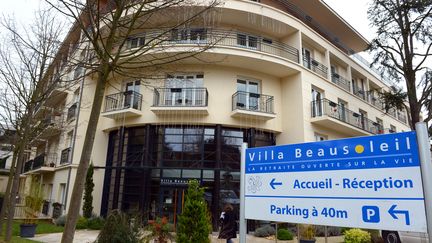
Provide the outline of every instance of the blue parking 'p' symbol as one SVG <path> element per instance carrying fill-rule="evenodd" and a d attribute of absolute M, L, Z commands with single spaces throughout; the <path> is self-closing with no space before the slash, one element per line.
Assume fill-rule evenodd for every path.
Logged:
<path fill-rule="evenodd" d="M 380 222 L 379 208 L 376 206 L 363 206 L 362 209 L 362 217 L 364 222 L 371 223 L 376 223 Z"/>

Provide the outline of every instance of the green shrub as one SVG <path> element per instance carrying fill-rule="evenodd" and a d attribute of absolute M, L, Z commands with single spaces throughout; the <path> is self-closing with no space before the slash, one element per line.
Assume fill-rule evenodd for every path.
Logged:
<path fill-rule="evenodd" d="M 87 228 L 93 230 L 101 230 L 103 227 L 105 223 L 105 222 L 104 218 L 100 217 L 94 217 L 93 215 L 93 217 L 87 220 Z"/>
<path fill-rule="evenodd" d="M 359 229 L 351 229 L 344 232 L 344 242 L 347 243 L 370 243 L 371 241 L 371 236 L 369 232 Z"/>
<path fill-rule="evenodd" d="M 278 241 L 279 240 L 293 240 L 293 235 L 291 231 L 290 230 L 281 228 L 282 229 L 278 229 L 277 234 Z"/>
<path fill-rule="evenodd" d="M 204 198 L 204 188 L 200 186 L 199 182 L 197 180 L 193 180 L 189 182 L 189 183 L 185 198 L 184 207 L 178 221 L 177 228 L 176 242 L 181 243 L 193 243 L 197 242 L 204 243 L 210 243 L 209 235 L 212 229 L 211 226 L 211 219 L 208 210 L 207 204 Z"/>
<path fill-rule="evenodd" d="M 67 217 L 67 215 L 61 215 L 61 216 L 54 220 L 55 225 L 60 226 L 65 226 L 66 221 Z"/>
<path fill-rule="evenodd" d="M 275 230 L 272 226 L 268 225 L 265 225 L 265 226 L 257 228 L 255 231 L 254 235 L 257 237 L 267 237 L 271 235 L 275 235 L 276 231 Z"/>
<path fill-rule="evenodd" d="M 81 216 L 80 216 L 78 220 L 76 225 L 76 229 L 86 229 L 88 224 L 88 223 L 87 219 Z"/>
<path fill-rule="evenodd" d="M 140 234 L 142 228 L 140 224 L 141 220 L 139 219 L 129 217 L 128 215 L 118 210 L 115 210 L 110 213 L 106 219 L 105 223 L 98 236 L 96 242 L 101 243 L 137 243 L 142 241 L 141 232 Z"/>

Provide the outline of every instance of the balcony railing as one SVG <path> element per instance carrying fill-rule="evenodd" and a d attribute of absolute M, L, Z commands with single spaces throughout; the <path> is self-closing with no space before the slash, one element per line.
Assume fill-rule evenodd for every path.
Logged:
<path fill-rule="evenodd" d="M 397 119 L 402 122 L 405 123 L 407 123 L 407 118 L 405 113 L 401 111 L 398 111 L 397 114 Z"/>
<path fill-rule="evenodd" d="M 77 114 L 78 104 L 76 101 L 75 103 L 74 103 L 68 108 L 67 117 L 67 121 L 71 121 L 70 120 L 75 118 Z"/>
<path fill-rule="evenodd" d="M 311 58 L 306 57 L 308 56 L 303 56 L 303 66 L 307 68 L 321 76 L 327 79 L 328 67 Z"/>
<path fill-rule="evenodd" d="M 371 104 L 381 110 L 384 110 L 384 106 L 380 99 L 379 98 L 374 96 L 375 95 L 371 95 L 369 92 L 369 99 Z"/>
<path fill-rule="evenodd" d="M 24 163 L 24 167 L 23 171 L 24 173 L 29 171 L 32 170 L 33 162 L 33 160 L 30 160 Z"/>
<path fill-rule="evenodd" d="M 353 94 L 364 100 L 367 100 L 367 91 L 364 90 L 357 86 L 353 86 Z"/>
<path fill-rule="evenodd" d="M 72 161 L 70 161 L 71 157 L 71 147 L 69 147 L 61 151 L 60 165 L 67 164 L 68 164 Z"/>
<path fill-rule="evenodd" d="M 55 167 L 55 166 L 57 159 L 57 154 L 53 153 L 43 153 L 37 156 L 32 160 L 27 161 L 24 165 L 24 172 L 28 172 L 29 171 L 38 169 L 42 167 Z"/>
<path fill-rule="evenodd" d="M 206 88 L 154 88 L 154 101 L 153 105 L 156 107 L 204 107 L 208 105 L 208 92 Z"/>
<path fill-rule="evenodd" d="M 166 45 L 174 45 L 181 44 L 225 46 L 248 49 L 251 50 L 278 56 L 299 63 L 299 53 L 298 49 L 284 43 L 271 39 L 259 36 L 251 35 L 241 32 L 219 29 L 193 28 L 187 29 L 176 29 L 169 31 L 149 31 L 145 33 L 146 39 L 141 41 L 145 43 L 150 43 L 161 46 Z M 132 45 L 136 48 L 140 46 L 137 45 Z M 128 49 L 132 49 L 129 45 Z"/>
<path fill-rule="evenodd" d="M 274 98 L 273 96 L 261 94 L 253 93 L 238 91 L 232 95 L 232 110 L 237 110 L 235 109 L 243 110 L 259 112 L 274 114 Z"/>
<path fill-rule="evenodd" d="M 332 75 L 331 79 L 333 83 L 334 83 L 345 90 L 349 92 L 350 92 L 350 81 L 347 79 L 341 76 L 337 73 L 332 73 Z"/>
<path fill-rule="evenodd" d="M 132 108 L 132 109 L 141 110 L 142 102 L 142 94 L 139 93 L 134 91 L 124 91 L 126 92 L 117 93 L 105 96 L 105 108 L 104 112 L 108 112 L 122 110 Z"/>
<path fill-rule="evenodd" d="M 374 134 L 377 134 L 379 130 L 382 130 L 381 125 L 365 117 L 361 114 L 350 110 L 346 108 L 341 106 L 336 103 L 326 99 L 323 99 L 318 101 L 312 101 L 312 118 L 316 117 L 327 116 L 331 117 L 348 124 Z"/>

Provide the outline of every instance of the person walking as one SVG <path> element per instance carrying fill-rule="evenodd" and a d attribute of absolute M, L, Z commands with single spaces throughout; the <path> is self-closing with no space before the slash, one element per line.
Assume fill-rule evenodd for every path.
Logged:
<path fill-rule="evenodd" d="M 237 224 L 235 215 L 232 204 L 226 204 L 222 213 L 221 214 L 219 221 L 220 221 L 221 227 L 218 239 L 227 239 L 226 243 L 233 243 L 232 238 L 236 238 L 237 230 Z"/>

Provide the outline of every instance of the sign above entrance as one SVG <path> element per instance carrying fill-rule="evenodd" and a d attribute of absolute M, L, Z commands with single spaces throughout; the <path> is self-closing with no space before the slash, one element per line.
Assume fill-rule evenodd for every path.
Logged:
<path fill-rule="evenodd" d="M 417 142 L 415 132 L 402 133 L 298 144 L 246 149 L 245 182 L 245 215 L 247 219 L 268 220 L 273 221 L 364 228 L 426 232 L 427 228 L 426 223 L 424 199 Z"/>

